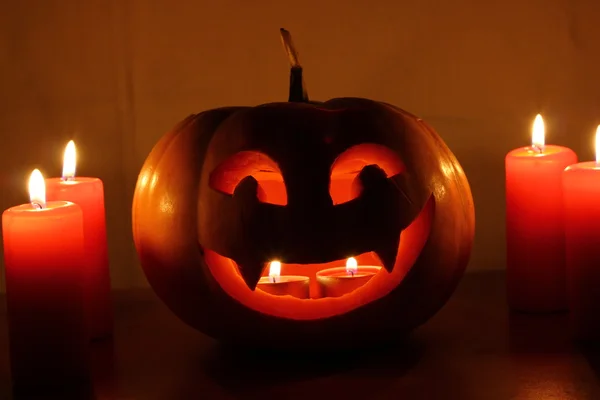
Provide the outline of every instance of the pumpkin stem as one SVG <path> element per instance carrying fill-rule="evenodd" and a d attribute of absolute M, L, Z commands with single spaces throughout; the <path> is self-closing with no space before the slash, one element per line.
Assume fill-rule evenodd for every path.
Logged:
<path fill-rule="evenodd" d="M 283 45 L 288 57 L 291 67 L 290 80 L 289 95 L 288 102 L 309 102 L 308 96 L 303 78 L 303 72 L 302 67 L 299 61 L 298 53 L 293 43 L 291 35 L 288 31 L 283 28 L 280 28 L 280 32 Z"/>

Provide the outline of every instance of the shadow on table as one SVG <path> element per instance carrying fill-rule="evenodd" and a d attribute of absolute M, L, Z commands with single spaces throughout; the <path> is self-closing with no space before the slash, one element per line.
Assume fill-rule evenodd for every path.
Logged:
<path fill-rule="evenodd" d="M 115 367 L 115 345 L 112 339 L 93 342 L 90 347 L 90 353 L 91 373 L 94 384 L 94 399 L 109 399 L 118 398 L 117 393 L 117 385 Z"/>
<path fill-rule="evenodd" d="M 301 352 L 248 349 L 218 344 L 211 349 L 207 359 L 202 361 L 205 374 L 228 391 L 241 393 L 251 389 L 267 388 L 276 384 L 290 384 L 340 374 L 348 375 L 359 374 L 361 378 L 372 376 L 381 377 L 391 376 L 400 377 L 416 365 L 423 352 L 423 345 L 416 338 L 408 338 L 402 342 L 390 343 L 367 349 L 354 351 L 310 352 Z M 347 397 L 345 393 L 338 392 L 338 396 Z"/>
<path fill-rule="evenodd" d="M 91 343 L 90 362 L 90 382 L 75 383 L 73 382 L 67 385 L 56 385 L 40 387 L 13 387 L 12 392 L 13 400 L 87 400 L 110 399 L 116 398 L 116 394 L 114 368 L 114 346 L 112 340 L 108 340 L 100 342 Z"/>
<path fill-rule="evenodd" d="M 33 387 L 21 386 L 13 387 L 13 391 L 12 398 L 15 400 L 95 400 L 96 398 L 91 383 L 73 383 L 63 386 L 53 386 Z"/>
<path fill-rule="evenodd" d="M 591 369 L 592 369 L 597 380 L 600 382 L 600 343 L 589 342 L 585 343 L 579 343 L 578 348 L 581 353 L 587 361 Z"/>
<path fill-rule="evenodd" d="M 509 316 L 509 346 L 511 353 L 522 354 L 552 354 L 569 352 L 573 350 L 573 344 L 570 337 L 568 329 L 568 313 L 534 314 L 511 312 Z"/>

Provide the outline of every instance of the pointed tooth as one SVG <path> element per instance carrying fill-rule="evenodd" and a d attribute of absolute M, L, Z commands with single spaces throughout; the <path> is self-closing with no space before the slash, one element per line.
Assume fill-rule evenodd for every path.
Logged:
<path fill-rule="evenodd" d="M 385 187 L 388 185 L 386 172 L 377 165 L 366 165 L 360 172 L 357 177 L 358 179 L 358 183 L 362 190 L 372 190 Z"/>
<path fill-rule="evenodd" d="M 403 228 L 400 222 L 400 210 L 398 206 L 397 194 L 392 182 L 388 179 L 385 171 L 376 165 L 367 165 L 361 171 L 354 182 L 355 190 L 359 189 L 368 208 L 375 207 L 387 210 L 387 211 L 378 215 L 385 216 L 386 220 L 377 222 L 380 234 L 377 242 L 380 243 L 373 251 L 377 254 L 383 266 L 388 272 L 392 272 L 395 266 L 401 229 Z M 392 221 L 398 221 L 398 224 L 390 224 Z M 382 231 L 381 227 L 386 227 Z"/>
<path fill-rule="evenodd" d="M 247 204 L 244 202 L 256 202 L 258 194 L 259 189 L 259 185 L 256 179 L 252 176 L 247 176 L 241 180 L 236 187 L 233 192 L 233 198 L 236 199 L 243 204 Z"/>
<path fill-rule="evenodd" d="M 364 192 L 376 191 L 389 185 L 387 181 L 386 173 L 376 165 L 366 165 L 359 173 L 352 182 L 351 191 L 353 198 L 359 197 Z"/>
<path fill-rule="evenodd" d="M 374 250 L 374 252 L 378 257 L 382 263 L 383 267 L 389 272 L 391 273 L 395 266 L 399 244 L 400 239 L 400 235 L 398 233 L 397 239 L 387 240 L 383 242 L 381 246 Z"/>
<path fill-rule="evenodd" d="M 238 263 L 238 268 L 241 275 L 244 281 L 249 288 L 254 291 L 260 279 L 262 274 L 266 267 L 267 267 L 268 263 L 252 261 L 249 260 L 243 263 Z"/>

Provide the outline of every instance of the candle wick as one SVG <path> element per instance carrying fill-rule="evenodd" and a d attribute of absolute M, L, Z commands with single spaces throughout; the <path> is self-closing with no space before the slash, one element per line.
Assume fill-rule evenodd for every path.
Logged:
<path fill-rule="evenodd" d="M 350 273 L 353 278 L 354 276 L 354 270 L 350 270 Z"/>
<path fill-rule="evenodd" d="M 41 204 L 37 202 L 33 202 L 31 203 L 33 207 L 33 208 L 38 209 L 43 209 L 43 208 L 42 204 Z"/>
<path fill-rule="evenodd" d="M 276 277 L 274 276 L 272 276 L 272 283 L 276 283 Z"/>
<path fill-rule="evenodd" d="M 62 179 L 64 181 L 70 181 L 74 180 L 74 177 L 72 176 L 63 176 Z"/>

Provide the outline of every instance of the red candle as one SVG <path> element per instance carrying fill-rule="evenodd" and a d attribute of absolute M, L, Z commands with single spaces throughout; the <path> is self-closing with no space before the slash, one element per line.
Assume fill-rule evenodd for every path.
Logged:
<path fill-rule="evenodd" d="M 584 162 L 569 166 L 563 173 L 563 184 L 565 219 L 567 287 L 571 326 L 575 337 L 581 339 L 600 339 L 600 333 L 600 125 L 596 133 L 596 161 Z"/>
<path fill-rule="evenodd" d="M 111 336 L 113 321 L 110 293 L 110 280 L 107 247 L 103 183 L 99 178 L 75 177 L 76 160 L 74 142 L 70 141 L 65 151 L 62 178 L 52 178 L 46 180 L 48 200 L 59 200 L 68 201 L 78 204 L 83 211 L 83 220 L 85 243 L 85 251 L 87 264 L 85 271 L 85 292 L 86 316 L 88 323 L 88 331 L 92 340 Z"/>
<path fill-rule="evenodd" d="M 577 156 L 572 150 L 565 147 L 544 144 L 544 127 L 542 118 L 539 114 L 534 121 L 532 145 L 514 150 L 508 153 L 505 160 L 506 184 L 506 230 L 507 252 L 507 294 L 509 306 L 513 309 L 528 312 L 549 312 L 567 310 L 566 296 L 565 253 L 562 190 L 562 173 L 566 167 L 577 162 Z"/>
<path fill-rule="evenodd" d="M 347 261 L 345 267 L 336 267 L 323 270 L 316 273 L 316 279 L 318 283 L 320 297 L 339 297 L 351 292 L 364 285 L 377 273 L 381 270 L 381 266 L 358 266 L 356 259 L 351 256 Z"/>
<path fill-rule="evenodd" d="M 2 218 L 10 357 L 13 381 L 18 386 L 31 386 L 60 384 L 70 379 L 87 378 L 87 335 L 83 306 L 83 288 L 84 246 L 82 210 L 78 205 L 65 201 L 45 202 L 44 180 L 39 170 L 34 170 L 29 182 L 31 203 L 10 208 L 3 213 Z"/>
<path fill-rule="evenodd" d="M 268 293 L 279 296 L 288 295 L 302 299 L 306 299 L 310 298 L 309 291 L 309 278 L 305 276 L 287 275 L 281 275 L 281 263 L 278 261 L 271 261 L 269 268 L 269 276 L 264 276 L 260 278 L 257 288 Z"/>

